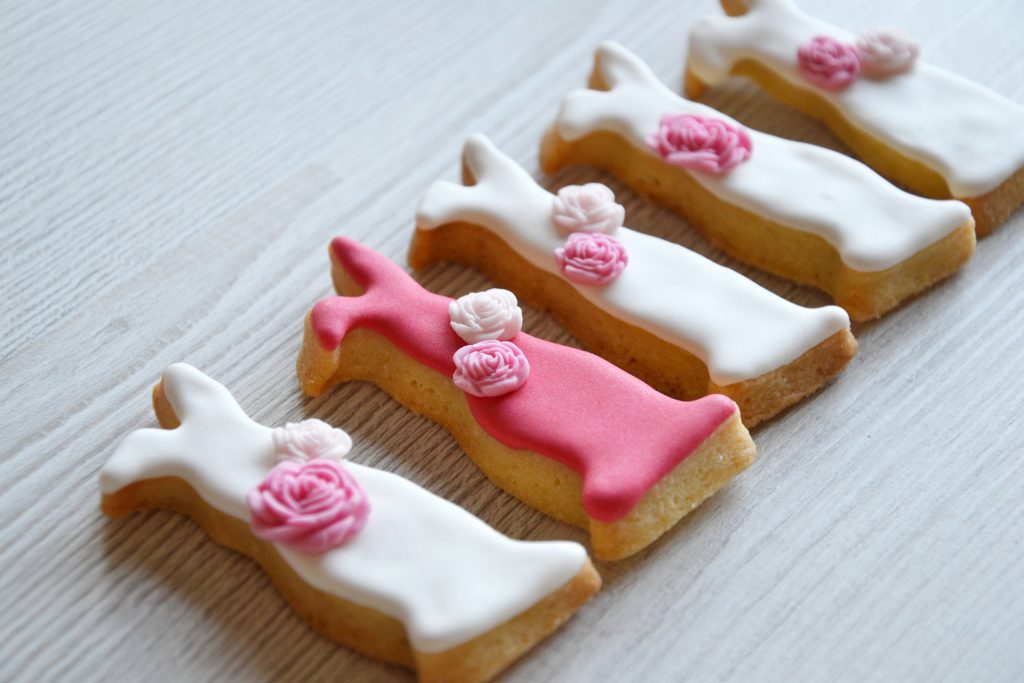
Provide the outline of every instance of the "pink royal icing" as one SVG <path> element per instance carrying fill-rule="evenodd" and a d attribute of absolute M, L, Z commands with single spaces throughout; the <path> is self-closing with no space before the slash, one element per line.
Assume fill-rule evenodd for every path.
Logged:
<path fill-rule="evenodd" d="M 531 362 L 530 379 L 518 390 L 492 399 L 465 395 L 471 413 L 487 434 L 510 448 L 529 450 L 550 458 L 578 472 L 583 480 L 582 504 L 590 517 L 608 523 L 624 518 L 647 492 L 737 411 L 735 403 L 723 395 L 710 395 L 688 403 L 667 397 L 621 369 L 592 354 L 519 333 L 515 343 Z M 332 296 L 319 301 L 312 310 L 312 329 L 322 348 L 334 351 L 351 329 L 365 328 L 385 336 L 408 356 L 446 376 L 454 375 L 453 355 L 464 344 L 449 324 L 448 306 L 452 299 L 423 290 L 406 272 L 380 254 L 346 237 L 334 238 L 331 253 L 365 293 L 357 297 Z"/>
<path fill-rule="evenodd" d="M 873 78 L 884 78 L 906 72 L 912 68 L 920 50 L 919 44 L 901 30 L 874 30 L 862 33 L 857 39 L 857 47 L 864 75 Z"/>
<path fill-rule="evenodd" d="M 825 90 L 838 91 L 846 89 L 859 77 L 861 69 L 861 61 L 857 48 L 828 36 L 818 36 L 799 46 L 797 53 L 798 68 L 802 76 L 812 84 Z"/>
<path fill-rule="evenodd" d="M 298 423 L 290 423 L 272 430 L 272 439 L 275 452 L 279 458 L 302 462 L 318 458 L 342 459 L 352 448 L 352 440 L 343 430 L 337 429 L 318 419 L 308 419 Z"/>
<path fill-rule="evenodd" d="M 513 342 L 489 340 L 461 347 L 453 356 L 454 365 L 453 382 L 463 391 L 474 396 L 483 397 L 490 397 L 503 395 L 519 389 L 526 381 L 530 372 L 530 364 L 520 349 Z"/>
<path fill-rule="evenodd" d="M 553 222 L 565 234 L 576 232 L 592 232 L 611 233 L 623 225 L 625 210 L 623 206 L 617 203 L 611 189 L 601 183 L 588 183 L 584 185 L 572 185 L 561 188 L 553 200 Z"/>
<path fill-rule="evenodd" d="M 251 514 L 253 531 L 259 537 L 272 542 L 283 544 L 299 552 L 319 554 L 345 543 L 363 528 L 369 512 L 369 504 L 361 486 L 339 461 L 321 458 L 302 463 L 288 460 L 278 463 L 268 474 L 264 481 L 248 493 L 247 500 Z"/>
<path fill-rule="evenodd" d="M 715 175 L 725 174 L 749 158 L 752 152 L 752 141 L 746 130 L 718 118 L 687 114 L 666 114 L 661 117 L 658 131 L 647 138 L 646 143 L 670 164 L 687 169 L 696 170 Z"/>
<path fill-rule="evenodd" d="M 578 284 L 595 286 L 608 284 L 616 279 L 628 264 L 628 256 L 622 244 L 610 236 L 600 233 L 577 232 L 570 235 L 563 246 L 555 250 L 555 258 L 564 276 L 571 281 Z"/>

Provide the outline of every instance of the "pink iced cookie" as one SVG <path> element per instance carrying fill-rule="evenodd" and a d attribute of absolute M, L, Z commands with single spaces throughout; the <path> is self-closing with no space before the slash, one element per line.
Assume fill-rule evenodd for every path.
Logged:
<path fill-rule="evenodd" d="M 378 382 L 400 401 L 444 424 L 493 480 L 514 495 L 552 515 L 590 529 L 596 555 L 606 559 L 624 558 L 652 542 L 692 508 L 748 465 L 755 451 L 733 401 L 721 395 L 710 395 L 690 403 L 669 398 L 624 371 L 590 353 L 538 339 L 519 331 L 510 341 L 485 341 L 469 347 L 452 328 L 453 300 L 427 292 L 394 263 L 352 240 L 338 237 L 331 244 L 332 259 L 342 274 L 336 281 L 353 283 L 353 295 L 324 298 L 313 307 L 297 369 L 305 392 L 316 396 L 348 376 Z M 469 364 L 470 354 L 481 354 Z"/>

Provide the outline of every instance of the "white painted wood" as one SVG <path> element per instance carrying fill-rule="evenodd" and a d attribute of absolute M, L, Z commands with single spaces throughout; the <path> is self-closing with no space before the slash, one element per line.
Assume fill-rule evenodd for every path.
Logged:
<path fill-rule="evenodd" d="M 430 180 L 455 176 L 463 136 L 479 129 L 535 172 L 538 140 L 564 91 L 583 84 L 594 44 L 609 36 L 638 52 L 670 84 L 680 83 L 687 22 L 717 8 L 710 0 L 357 3 L 46 1 L 0 3 L 0 398 L 4 407 L 0 433 L 0 680 L 188 680 L 403 681 L 411 676 L 326 642 L 290 612 L 254 564 L 209 542 L 190 522 L 169 513 L 146 513 L 111 523 L 98 512 L 97 470 L 123 433 L 153 423 L 147 391 L 163 366 L 188 360 L 229 386 L 256 418 L 273 423 L 314 415 L 347 428 L 358 442 L 353 458 L 400 472 L 519 538 L 583 538 L 583 534 L 533 511 L 487 483 L 442 429 L 407 412 L 373 387 L 352 384 L 316 401 L 301 397 L 292 371 L 305 310 L 330 289 L 325 248 L 333 233 L 349 233 L 401 261 L 410 235 L 415 202 Z M 600 566 L 607 587 L 588 607 L 505 677 L 505 681 L 816 680 L 1014 681 L 1024 679 L 1024 425 L 1024 216 L 1021 212 L 983 244 L 965 272 L 874 324 L 858 326 L 862 354 L 829 389 L 754 433 L 761 454 L 755 466 L 650 550 L 627 562 Z M 805 0 L 809 10 L 848 26 L 901 25 L 921 38 L 928 58 L 1023 102 L 1024 8 L 1017 0 L 944 1 Z M 823 128 L 736 80 L 712 92 L 707 101 L 757 128 L 842 149 Z M 672 214 L 643 203 L 612 179 L 572 169 L 550 184 L 601 177 L 619 192 L 633 226 L 671 237 L 734 266 Z M 445 265 L 421 276 L 427 287 L 452 295 L 483 287 L 486 280 L 470 269 Z M 754 272 L 755 279 L 801 303 L 824 303 L 823 296 Z M 543 337 L 572 343 L 561 328 L 531 308 L 526 329 Z"/>

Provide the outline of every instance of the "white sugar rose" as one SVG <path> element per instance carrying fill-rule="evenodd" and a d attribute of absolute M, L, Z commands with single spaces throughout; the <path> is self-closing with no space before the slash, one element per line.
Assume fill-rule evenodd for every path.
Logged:
<path fill-rule="evenodd" d="M 897 30 L 876 30 L 863 33 L 857 40 L 857 47 L 861 60 L 863 73 L 870 78 L 884 78 L 906 72 L 912 68 L 919 52 L 919 45 L 904 32 Z"/>
<path fill-rule="evenodd" d="M 590 183 L 583 185 L 572 185 L 564 187 L 558 192 L 553 202 L 553 220 L 556 226 L 566 234 L 577 232 L 597 232 L 610 234 L 623 225 L 625 211 L 623 206 L 615 202 L 615 198 L 611 189 L 601 183 Z"/>
<path fill-rule="evenodd" d="M 280 460 L 291 460 L 301 462 L 322 458 L 340 460 L 351 450 L 352 442 L 348 434 L 340 429 L 334 428 L 319 419 L 308 419 L 298 423 L 288 423 L 283 427 L 272 429 L 272 439 L 275 453 Z"/>
<path fill-rule="evenodd" d="M 491 340 L 509 340 L 521 331 L 523 316 L 514 294 L 507 290 L 494 288 L 483 292 L 473 292 L 449 303 L 449 313 L 453 330 L 465 341 L 470 344 Z"/>

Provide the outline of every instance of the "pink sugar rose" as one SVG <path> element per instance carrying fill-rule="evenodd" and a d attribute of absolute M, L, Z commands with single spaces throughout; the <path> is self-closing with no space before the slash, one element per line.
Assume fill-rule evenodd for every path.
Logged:
<path fill-rule="evenodd" d="M 493 397 L 509 393 L 520 388 L 528 378 L 530 371 L 529 363 L 522 351 L 513 343 L 508 341 L 488 340 L 461 347 L 454 355 L 453 360 L 456 368 L 452 378 L 454 382 L 463 392 L 479 397 Z"/>
<path fill-rule="evenodd" d="M 817 36 L 798 47 L 798 68 L 803 77 L 814 85 L 824 90 L 839 91 L 846 89 L 859 77 L 861 70 L 861 58 L 856 47 L 827 36 Z"/>
<path fill-rule="evenodd" d="M 605 285 L 616 279 L 628 264 L 628 256 L 623 246 L 615 239 L 603 233 L 576 232 L 570 235 L 563 246 L 555 250 L 555 258 L 564 276 L 572 282 L 583 285 Z"/>
<path fill-rule="evenodd" d="M 369 512 L 369 503 L 361 486 L 339 461 L 320 458 L 302 462 L 287 460 L 280 462 L 268 474 L 264 481 L 248 493 L 247 500 L 251 514 L 253 531 L 259 538 L 284 545 L 295 551 L 314 554 L 319 554 L 345 543 L 363 528 Z"/>
<path fill-rule="evenodd" d="M 679 167 L 719 175 L 728 172 L 751 157 L 752 143 L 749 135 L 744 128 L 734 126 L 722 119 L 686 114 L 664 114 L 661 119 L 658 132 L 647 138 L 646 143 L 669 163 Z"/>

